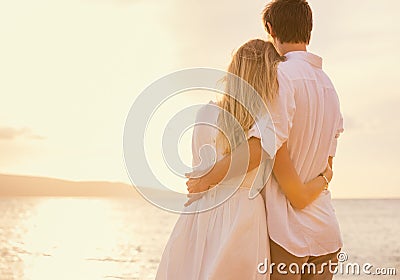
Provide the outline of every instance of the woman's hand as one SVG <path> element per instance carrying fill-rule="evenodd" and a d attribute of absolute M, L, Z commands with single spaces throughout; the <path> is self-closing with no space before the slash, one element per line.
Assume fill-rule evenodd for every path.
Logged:
<path fill-rule="evenodd" d="M 327 166 L 324 172 L 323 171 L 323 175 L 327 178 L 329 182 L 332 180 L 333 176 L 333 171 L 330 165 L 331 164 L 327 164 Z"/>
<path fill-rule="evenodd" d="M 188 201 L 183 205 L 186 207 L 190 206 L 193 202 L 194 202 L 202 198 L 204 194 L 202 193 L 196 193 L 192 194 L 190 193 L 188 194 L 187 195 Z"/>
<path fill-rule="evenodd" d="M 203 178 L 199 177 L 199 173 L 197 172 L 193 172 L 185 174 L 188 179 L 186 183 L 189 194 L 187 195 L 188 199 L 188 200 L 184 205 L 186 208 L 190 205 L 195 201 L 199 200 L 203 196 L 205 191 L 209 190 L 209 186 L 208 184 L 203 181 L 205 181 Z"/>
<path fill-rule="evenodd" d="M 196 170 L 185 174 L 186 178 L 188 178 L 187 182 L 186 183 L 188 192 L 192 194 L 195 193 L 199 193 L 207 191 L 209 189 L 210 185 L 207 181 L 204 175 L 206 175 L 209 170 Z"/>
<path fill-rule="evenodd" d="M 187 182 L 186 183 L 188 192 L 193 194 L 194 193 L 199 193 L 207 191 L 209 188 L 209 184 L 208 184 L 201 178 L 189 178 Z"/>

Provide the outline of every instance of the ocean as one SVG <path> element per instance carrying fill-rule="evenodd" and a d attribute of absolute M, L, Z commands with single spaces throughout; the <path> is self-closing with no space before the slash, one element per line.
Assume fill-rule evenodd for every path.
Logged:
<path fill-rule="evenodd" d="M 58 279 L 79 280 L 122 279 L 126 280 L 141 279 L 154 279 L 158 264 L 164 247 L 178 215 L 167 212 L 151 205 L 142 198 L 125 199 L 44 197 L 21 197 L 17 198 L 0 198 L 0 280 L 48 280 Z M 400 279 L 400 200 L 335 200 L 334 204 L 340 223 L 345 245 L 342 251 L 346 253 L 347 262 L 372 265 L 371 272 L 379 271 L 391 275 L 395 269 L 398 276 L 348 275 L 336 275 L 334 279 Z"/>

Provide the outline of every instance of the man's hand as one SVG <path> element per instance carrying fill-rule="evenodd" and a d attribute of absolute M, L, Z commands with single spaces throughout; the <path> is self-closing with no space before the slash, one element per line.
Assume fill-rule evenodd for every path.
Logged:
<path fill-rule="evenodd" d="M 331 164 L 328 164 L 324 172 L 323 173 L 324 176 L 327 177 L 328 181 L 330 182 L 332 180 L 333 176 L 333 171 L 330 165 Z"/>

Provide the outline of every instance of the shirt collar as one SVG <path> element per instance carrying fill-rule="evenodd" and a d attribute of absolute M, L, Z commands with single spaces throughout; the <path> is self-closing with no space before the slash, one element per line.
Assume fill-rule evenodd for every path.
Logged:
<path fill-rule="evenodd" d="M 297 59 L 298 59 L 306 61 L 316 67 L 321 68 L 322 68 L 322 58 L 316 55 L 309 52 L 303 51 L 291 51 L 293 52 L 289 52 L 284 56 L 288 59 L 286 60 Z"/>

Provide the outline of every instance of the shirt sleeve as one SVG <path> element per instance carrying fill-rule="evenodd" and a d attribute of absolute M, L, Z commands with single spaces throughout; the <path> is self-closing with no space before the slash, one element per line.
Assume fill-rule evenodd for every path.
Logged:
<path fill-rule="evenodd" d="M 248 138 L 255 137 L 260 138 L 262 147 L 271 158 L 275 157 L 276 153 L 280 148 L 288 139 L 293 124 L 293 120 L 296 110 L 294 88 L 291 81 L 287 78 L 283 72 L 278 69 L 279 94 L 270 102 L 267 105 L 269 113 L 257 119 L 257 120 L 248 133 Z"/>
<path fill-rule="evenodd" d="M 344 123 L 342 115 L 340 114 L 339 120 L 338 123 L 334 137 L 334 138 L 331 144 L 329 154 L 330 157 L 334 157 L 336 154 L 336 152 L 338 141 L 339 136 L 344 132 Z"/>

